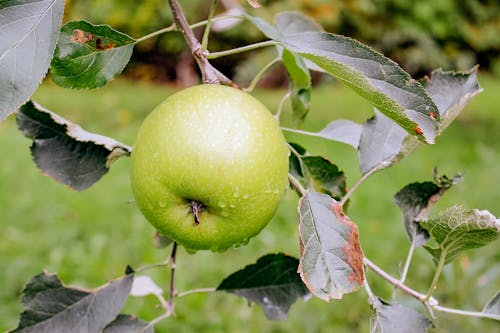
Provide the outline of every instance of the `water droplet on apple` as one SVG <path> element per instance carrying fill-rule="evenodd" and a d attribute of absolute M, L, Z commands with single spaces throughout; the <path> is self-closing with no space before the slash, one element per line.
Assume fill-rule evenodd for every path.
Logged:
<path fill-rule="evenodd" d="M 222 211 L 221 214 L 221 216 L 226 217 L 228 217 L 230 215 L 229 212 L 225 211 Z"/>
<path fill-rule="evenodd" d="M 249 198 L 249 194 L 244 193 L 246 194 L 243 195 L 243 199 L 248 199 Z"/>
<path fill-rule="evenodd" d="M 279 194 L 280 192 L 280 190 L 278 189 L 274 189 L 273 193 L 275 194 Z"/>
<path fill-rule="evenodd" d="M 159 154 L 160 153 L 156 152 L 153 154 L 153 158 L 155 159 L 158 158 Z"/>
<path fill-rule="evenodd" d="M 218 204 L 220 208 L 225 208 L 226 206 L 227 205 L 223 202 L 221 200 Z"/>
<path fill-rule="evenodd" d="M 233 192 L 233 197 L 236 198 L 238 198 L 240 195 L 239 190 L 237 187 L 234 193 Z"/>
<path fill-rule="evenodd" d="M 161 199 L 158 203 L 159 207 L 163 208 L 166 207 L 166 202 L 162 200 Z"/>
<path fill-rule="evenodd" d="M 230 204 L 230 206 L 228 207 L 232 208 L 236 208 L 236 205 L 234 204 Z"/>

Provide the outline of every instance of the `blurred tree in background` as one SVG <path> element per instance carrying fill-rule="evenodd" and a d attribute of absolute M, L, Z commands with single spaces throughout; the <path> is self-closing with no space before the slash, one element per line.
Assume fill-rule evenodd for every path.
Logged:
<path fill-rule="evenodd" d="M 417 2 L 402 0 L 260 0 L 261 9 L 253 9 L 243 0 L 220 0 L 219 13 L 242 6 L 250 13 L 272 21 L 275 12 L 286 10 L 297 10 L 315 18 L 327 31 L 352 37 L 370 45 L 396 61 L 406 70 L 417 77 L 427 74 L 434 68 L 442 67 L 446 70 L 465 70 L 479 63 L 482 70 L 500 71 L 500 3 L 496 0 L 421 0 Z M 85 18 L 95 23 L 105 23 L 134 37 L 140 37 L 169 24 L 173 20 L 164 0 L 110 0 L 105 2 L 96 0 L 69 0 L 66 7 L 66 20 Z M 192 57 L 188 54 L 180 33 L 164 35 L 137 46 L 133 61 L 127 72 L 128 76 L 139 79 L 173 81 L 185 86 L 193 84 L 197 77 Z M 241 82 L 254 75 L 254 70 L 272 57 L 274 50 L 261 50 L 249 60 L 248 54 L 231 56 L 213 63 L 223 72 Z M 214 51 L 258 41 L 265 38 L 256 30 L 243 22 L 215 35 L 211 38 L 210 50 Z M 209 3 L 203 0 L 189 0 L 181 3 L 188 15 L 188 20 L 193 23 L 206 16 Z M 285 73 L 279 67 L 267 79 L 268 85 L 282 85 Z"/>

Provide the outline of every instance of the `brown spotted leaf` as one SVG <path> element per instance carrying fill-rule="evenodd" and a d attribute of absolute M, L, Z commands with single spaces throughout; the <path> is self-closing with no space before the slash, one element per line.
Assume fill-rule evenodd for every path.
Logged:
<path fill-rule="evenodd" d="M 328 301 L 333 298 L 340 299 L 344 294 L 356 291 L 364 282 L 363 259 L 363 253 L 359 241 L 358 227 L 342 212 L 342 206 L 328 195 L 310 191 L 299 201 L 299 216 L 300 220 L 299 229 L 301 244 L 301 254 L 299 270 L 302 279 L 312 294 L 321 299 Z"/>

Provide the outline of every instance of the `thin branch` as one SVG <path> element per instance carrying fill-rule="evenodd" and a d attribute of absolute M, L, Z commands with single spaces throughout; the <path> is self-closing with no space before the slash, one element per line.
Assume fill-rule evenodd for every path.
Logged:
<path fill-rule="evenodd" d="M 209 37 L 212 20 L 216 10 L 218 1 L 216 0 L 212 0 L 211 6 L 210 6 L 208 18 L 207 23 L 205 26 L 204 33 L 202 39 L 201 48 L 201 52 L 204 53 L 207 49 L 208 41 L 208 37 Z"/>
<path fill-rule="evenodd" d="M 415 238 L 414 238 L 411 243 L 410 249 L 409 249 L 401 275 L 399 281 L 400 284 L 404 284 L 408 273 L 409 269 L 413 256 L 416 247 L 415 242 Z M 395 292 L 393 294 L 393 299 L 395 296 Z M 393 290 L 396 291 L 398 289 L 396 288 Z"/>
<path fill-rule="evenodd" d="M 265 73 L 274 65 L 280 61 L 281 59 L 280 57 L 276 57 L 262 68 L 257 74 L 251 82 L 247 88 L 243 89 L 245 92 L 252 92 L 257 84 Z"/>
<path fill-rule="evenodd" d="M 184 292 L 176 293 L 175 296 L 180 298 L 183 297 L 193 294 L 200 293 L 206 293 L 215 292 L 216 290 L 216 288 L 198 288 L 200 289 L 196 289 L 188 290 Z"/>
<path fill-rule="evenodd" d="M 231 55 L 256 49 L 269 46 L 273 46 L 278 44 L 280 43 L 273 40 L 268 40 L 270 41 L 266 41 L 252 44 L 241 47 L 228 50 L 224 51 L 208 53 L 206 56 L 209 59 L 213 59 L 229 55 Z"/>
<path fill-rule="evenodd" d="M 288 132 L 300 134 L 309 136 L 318 137 L 323 137 L 317 132 L 312 132 L 296 129 L 284 127 L 280 127 L 283 128 L 281 129 Z"/>
<path fill-rule="evenodd" d="M 426 295 L 420 293 L 403 284 L 401 284 L 399 280 L 393 277 L 387 273 L 382 269 L 376 265 L 367 258 L 365 256 L 364 260 L 364 264 L 374 272 L 380 276 L 394 286 L 409 295 L 424 303 L 426 302 L 430 302 L 432 307 L 433 306 L 437 305 L 437 301 L 432 298 L 428 299 Z"/>
<path fill-rule="evenodd" d="M 202 81 L 205 83 L 223 83 L 233 85 L 232 81 L 230 80 L 211 65 L 208 61 L 205 52 L 202 52 L 201 45 L 195 36 L 193 31 L 188 23 L 186 18 L 177 0 L 167 0 L 171 9 L 176 26 L 181 30 L 202 74 Z"/>
<path fill-rule="evenodd" d="M 174 242 L 172 250 L 170 257 L 171 269 L 170 284 L 169 289 L 168 306 L 171 311 L 173 311 L 174 306 L 173 301 L 175 290 L 175 284 L 174 277 L 175 279 L 176 260 L 176 256 L 177 248 L 178 246 L 176 242 Z"/>
<path fill-rule="evenodd" d="M 282 98 L 280 101 L 278 108 L 278 110 L 274 116 L 278 121 L 280 121 L 281 115 L 284 108 L 284 104 L 288 99 L 291 95 L 291 93 L 289 90 Z"/>

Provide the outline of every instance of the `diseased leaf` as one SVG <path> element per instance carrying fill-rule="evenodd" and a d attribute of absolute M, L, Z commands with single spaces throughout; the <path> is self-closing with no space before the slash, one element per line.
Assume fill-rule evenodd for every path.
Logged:
<path fill-rule="evenodd" d="M 103 176 L 109 169 L 111 165 L 117 158 L 130 154 L 131 148 L 110 138 L 87 132 L 77 125 L 69 122 L 61 117 L 33 102 L 29 101 L 19 109 L 16 115 L 18 126 L 25 136 L 34 140 L 31 149 L 33 158 L 38 167 L 44 173 L 76 190 L 82 190 L 88 188 Z"/>
<path fill-rule="evenodd" d="M 355 291 L 362 285 L 364 280 L 363 261 L 363 254 L 359 241 L 359 234 L 357 226 L 342 212 L 342 207 L 337 201 L 326 195 L 309 191 L 299 202 L 299 215 L 300 219 L 299 232 L 301 243 L 301 254 L 299 270 L 302 279 L 312 293 L 318 298 L 328 301 L 332 298 L 339 299 L 345 294 Z"/>
<path fill-rule="evenodd" d="M 283 320 L 287 318 L 290 306 L 295 302 L 297 298 L 303 298 L 307 297 L 309 293 L 297 273 L 297 269 L 299 261 L 295 258 L 280 253 L 278 254 L 269 254 L 262 257 L 254 264 L 246 266 L 245 268 L 232 274 L 222 281 L 220 285 L 217 287 L 217 291 L 224 291 L 244 297 L 250 302 L 254 302 L 262 307 L 265 312 L 266 318 L 273 320 Z"/>
<path fill-rule="evenodd" d="M 445 264 L 449 263 L 464 251 L 484 246 L 497 239 L 500 231 L 500 220 L 495 218 L 492 214 L 485 210 L 480 211 L 476 209 L 468 210 L 460 206 L 454 206 L 441 213 L 435 218 L 428 221 L 421 221 L 420 225 L 427 230 L 436 244 L 433 246 L 427 246 L 423 247 L 434 257 L 436 263 L 443 259 Z"/>
<path fill-rule="evenodd" d="M 338 200 L 339 200 L 347 193 L 345 174 L 337 168 L 338 167 L 325 158 L 320 156 L 307 156 L 304 148 L 297 144 L 291 143 L 291 147 L 295 150 L 295 154 L 290 154 L 289 159 L 290 168 L 290 173 L 301 182 L 303 186 L 307 189 L 326 194 Z"/>
<path fill-rule="evenodd" d="M 109 283 L 93 291 L 72 288 L 64 286 L 55 274 L 42 273 L 32 278 L 24 289 L 21 301 L 25 309 L 21 315 L 18 327 L 11 333 L 100 333 L 104 327 L 115 319 L 126 300 L 132 286 L 133 276 L 129 275 Z"/>
<path fill-rule="evenodd" d="M 375 116 L 367 121 L 363 126 L 358 152 L 359 158 L 360 168 L 363 174 L 374 171 L 381 170 L 393 165 L 407 156 L 421 146 L 421 142 L 417 141 L 413 136 L 410 136 L 396 124 L 375 109 Z M 432 73 L 431 78 L 425 82 L 425 88 L 438 107 L 442 119 L 442 123 L 439 132 L 442 133 L 445 129 L 461 111 L 465 106 L 469 100 L 481 91 L 477 82 L 476 74 L 477 70 L 473 69 L 468 73 L 454 73 L 437 70 Z"/>
<path fill-rule="evenodd" d="M 432 321 L 426 318 L 414 310 L 398 303 L 389 304 L 380 299 L 378 299 L 376 304 L 372 304 L 371 329 L 370 332 L 377 333 L 426 333 L 430 327 L 433 327 Z"/>
<path fill-rule="evenodd" d="M 477 67 L 473 67 L 470 71 L 465 73 L 445 72 L 440 69 L 433 71 L 430 80 L 424 81 L 424 87 L 433 99 L 441 115 L 442 122 L 440 132 L 444 131 L 463 109 L 465 105 L 469 100 L 482 91 L 477 80 Z"/>
<path fill-rule="evenodd" d="M 0 121 L 4 120 L 7 116 L 14 112 L 30 98 L 46 74 L 54 51 L 62 19 L 64 4 L 64 0 L 6 0 L 0 2 Z"/>
<path fill-rule="evenodd" d="M 302 121 L 308 113 L 310 106 L 311 84 L 311 79 L 309 70 L 305 64 L 301 57 L 285 49 L 282 53 L 282 57 L 283 63 L 288 72 L 290 79 L 290 84 L 291 100 L 293 112 L 297 120 Z"/>
<path fill-rule="evenodd" d="M 148 323 L 141 320 L 134 316 L 120 314 L 115 320 L 105 327 L 103 333 L 154 333 L 153 326 L 148 327 Z"/>
<path fill-rule="evenodd" d="M 500 316 L 500 290 L 485 306 L 483 310 L 483 313 L 491 314 Z"/>
<path fill-rule="evenodd" d="M 462 177 L 458 175 L 450 179 L 444 175 L 439 177 L 437 174 L 437 168 L 434 171 L 436 182 L 419 182 L 410 184 L 406 186 L 397 193 L 394 198 L 395 203 L 400 207 L 403 212 L 405 229 L 410 240 L 410 242 L 414 242 L 416 246 L 421 246 L 427 242 L 429 238 L 428 232 L 424 229 L 420 227 L 419 222 L 427 220 L 431 208 L 448 189 L 453 185 L 461 181 Z"/>
<path fill-rule="evenodd" d="M 96 25 L 83 21 L 73 21 L 62 26 L 60 35 L 51 65 L 51 77 L 54 82 L 62 87 L 75 88 L 95 88 L 103 86 L 120 74 L 129 61 L 134 47 L 135 40 L 129 36 L 117 31 L 106 25 Z"/>

